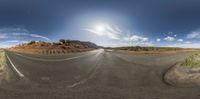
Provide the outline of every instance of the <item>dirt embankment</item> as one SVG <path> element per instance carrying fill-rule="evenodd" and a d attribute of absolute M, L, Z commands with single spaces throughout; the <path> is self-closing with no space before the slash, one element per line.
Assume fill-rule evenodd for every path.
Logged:
<path fill-rule="evenodd" d="M 181 66 L 180 64 L 176 64 L 176 65 L 172 67 L 172 68 L 167 71 L 164 77 L 165 81 L 170 84 L 174 86 L 185 87 L 196 87 L 196 86 L 200 87 L 200 67 L 199 69 L 195 68 L 191 68 L 187 66 Z"/>
<path fill-rule="evenodd" d="M 170 84 L 173 85 L 178 86 L 182 86 L 186 87 L 191 86 L 200 86 L 200 54 L 198 53 L 191 55 L 186 58 L 182 61 L 178 63 L 167 71 L 164 77 L 165 81 Z"/>
<path fill-rule="evenodd" d="M 45 42 L 40 42 L 32 41 L 28 43 L 24 44 L 21 44 L 8 49 L 8 50 L 16 52 L 32 54 L 37 54 L 52 55 L 63 54 L 77 52 L 82 52 L 91 50 L 96 49 L 99 47 L 95 44 L 90 42 L 86 42 L 75 40 L 66 40 L 62 39 L 58 42 L 52 42 L 54 43 Z"/>

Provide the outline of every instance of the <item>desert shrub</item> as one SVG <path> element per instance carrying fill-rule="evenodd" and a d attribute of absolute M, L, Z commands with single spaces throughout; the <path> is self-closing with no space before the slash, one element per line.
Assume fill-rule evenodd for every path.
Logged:
<path fill-rule="evenodd" d="M 0 70 L 1 72 L 4 68 L 6 61 L 5 54 L 6 53 L 0 50 Z"/>
<path fill-rule="evenodd" d="M 53 45 L 57 46 L 58 45 L 63 45 L 60 43 L 53 43 Z"/>
<path fill-rule="evenodd" d="M 30 45 L 35 44 L 37 42 L 35 41 L 31 41 L 27 44 Z"/>
<path fill-rule="evenodd" d="M 142 50 L 146 51 L 149 51 L 149 48 L 145 48 Z"/>
<path fill-rule="evenodd" d="M 200 68 L 200 54 L 195 54 L 193 55 L 192 55 L 188 57 L 184 60 L 183 61 L 181 64 L 183 66 L 187 66 L 193 68 Z"/>
<path fill-rule="evenodd" d="M 67 42 L 66 41 L 65 39 L 60 39 L 59 42 L 63 44 Z"/>

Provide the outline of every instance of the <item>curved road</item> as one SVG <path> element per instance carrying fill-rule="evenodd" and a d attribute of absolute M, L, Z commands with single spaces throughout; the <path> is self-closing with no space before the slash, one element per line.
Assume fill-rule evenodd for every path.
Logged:
<path fill-rule="evenodd" d="M 191 53 L 179 53 L 172 55 L 128 55 L 100 49 L 88 52 L 65 55 L 53 56 L 44 56 L 21 54 L 11 52 L 7 52 L 7 60 L 10 82 L 2 83 L 0 89 L 0 99 L 200 99 L 200 88 L 181 88 L 169 85 L 164 82 L 162 78 L 164 72 L 169 68 L 185 57 Z"/>

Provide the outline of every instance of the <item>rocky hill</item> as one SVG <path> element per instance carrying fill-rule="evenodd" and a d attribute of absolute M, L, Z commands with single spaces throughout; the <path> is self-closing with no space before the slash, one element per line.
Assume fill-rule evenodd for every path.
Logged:
<path fill-rule="evenodd" d="M 34 54 L 46 54 L 48 55 L 61 54 L 75 52 L 80 52 L 96 49 L 99 47 L 96 44 L 89 42 L 74 40 L 70 40 L 60 39 L 59 42 L 53 42 L 53 43 L 38 41 L 32 41 L 28 43 L 22 44 L 9 48 L 10 51 L 20 52 Z"/>

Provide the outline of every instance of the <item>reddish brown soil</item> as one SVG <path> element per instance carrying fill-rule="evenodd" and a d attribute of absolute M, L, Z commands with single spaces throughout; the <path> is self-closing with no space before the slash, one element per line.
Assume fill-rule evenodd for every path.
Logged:
<path fill-rule="evenodd" d="M 86 42 L 75 40 L 61 40 L 58 42 L 53 43 L 43 42 L 39 42 L 31 41 L 30 43 L 22 44 L 9 48 L 8 50 L 11 51 L 23 53 L 34 54 L 42 54 L 49 55 L 62 54 L 76 52 L 82 52 L 91 50 L 96 49 L 99 47 L 95 44 L 90 42 Z"/>

